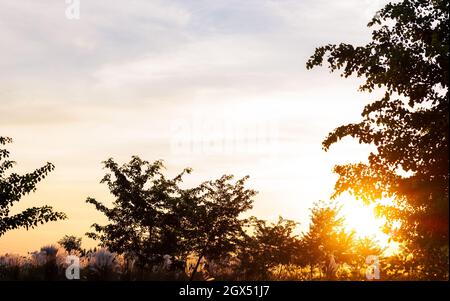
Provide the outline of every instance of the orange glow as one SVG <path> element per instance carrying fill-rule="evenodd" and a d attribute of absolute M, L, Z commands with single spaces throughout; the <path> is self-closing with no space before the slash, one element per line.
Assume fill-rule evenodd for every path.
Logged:
<path fill-rule="evenodd" d="M 385 223 L 385 217 L 377 217 L 375 214 L 375 204 L 367 205 L 358 200 L 344 200 L 342 203 L 341 215 L 345 218 L 345 225 L 348 231 L 354 231 L 357 238 L 369 237 L 373 239 L 378 243 L 380 247 L 385 248 L 384 254 L 388 256 L 397 253 L 399 250 L 399 244 L 389 239 L 389 235 L 383 232 L 382 228 Z"/>

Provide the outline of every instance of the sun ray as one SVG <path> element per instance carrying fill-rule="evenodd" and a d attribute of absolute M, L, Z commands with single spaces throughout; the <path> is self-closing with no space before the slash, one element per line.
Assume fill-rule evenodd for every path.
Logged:
<path fill-rule="evenodd" d="M 391 255 L 397 253 L 399 250 L 399 244 L 391 239 L 389 234 L 385 233 L 382 229 L 386 221 L 385 217 L 378 217 L 375 213 L 375 208 L 376 204 L 371 204 L 367 205 L 358 200 L 350 199 L 344 199 L 340 201 L 342 206 L 341 210 L 341 214 L 345 219 L 345 226 L 348 231 L 354 231 L 357 238 L 361 238 L 368 237 L 372 239 L 381 247 L 385 250 L 383 255 Z"/>

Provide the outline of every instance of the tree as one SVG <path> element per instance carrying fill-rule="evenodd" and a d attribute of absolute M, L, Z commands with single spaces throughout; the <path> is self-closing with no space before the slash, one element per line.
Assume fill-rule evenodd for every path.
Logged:
<path fill-rule="evenodd" d="M 238 257 L 241 262 L 240 268 L 245 275 L 245 279 L 260 279 L 267 280 L 270 270 L 277 266 L 293 264 L 297 263 L 297 258 L 299 251 L 299 241 L 297 237 L 294 233 L 297 223 L 293 221 L 284 219 L 281 216 L 276 223 L 272 223 L 252 217 L 250 220 L 250 227 L 251 234 L 247 236 L 240 248 Z"/>
<path fill-rule="evenodd" d="M 189 201 L 193 204 L 191 212 L 194 213 L 188 219 L 189 221 L 188 240 L 192 247 L 192 251 L 198 256 L 197 262 L 191 275 L 191 279 L 194 279 L 198 267 L 203 257 L 209 260 L 216 260 L 235 252 L 245 233 L 243 228 L 247 220 L 239 218 L 242 213 L 252 208 L 253 197 L 257 192 L 245 188 L 245 183 L 248 178 L 248 176 L 239 180 L 234 183 L 229 183 L 234 177 L 230 175 L 224 175 L 219 180 L 205 182 L 195 189 L 194 198 Z"/>
<path fill-rule="evenodd" d="M 135 259 L 141 267 L 161 261 L 164 254 L 179 255 L 182 251 L 179 244 L 182 240 L 178 231 L 184 222 L 181 215 L 179 221 L 173 214 L 173 209 L 179 206 L 181 189 L 177 186 L 182 180 L 182 176 L 191 171 L 187 169 L 173 179 L 167 179 L 161 171 L 164 167 L 162 161 L 157 161 L 150 163 L 134 155 L 130 162 L 120 167 L 112 158 L 103 162 L 106 169 L 110 169 L 111 173 L 107 173 L 100 183 L 106 183 L 111 193 L 115 197 L 112 210 L 93 198 L 88 198 L 86 202 L 95 205 L 96 209 L 104 214 L 111 223 L 104 226 L 93 224 L 94 232 L 87 233 L 88 237 L 100 240 L 102 247 L 107 247 L 110 251 L 125 255 L 129 259 Z"/>
<path fill-rule="evenodd" d="M 101 182 L 106 183 L 114 197 L 113 208 L 109 208 L 92 198 L 88 198 L 87 202 L 92 204 L 109 219 L 109 224 L 102 226 L 97 224 L 93 225 L 95 232 L 87 233 L 89 237 L 100 240 L 102 246 L 116 253 L 123 254 L 129 259 L 136 259 L 141 267 L 162 261 L 164 254 L 179 259 L 185 259 L 193 253 L 199 257 L 191 276 L 193 278 L 202 259 L 214 260 L 233 252 L 243 232 L 244 219 L 239 218 L 241 213 L 251 208 L 255 192 L 244 187 L 247 176 L 231 184 L 232 176 L 224 176 L 217 180 L 205 182 L 198 186 L 190 189 L 179 188 L 184 174 L 192 172 L 188 168 L 172 179 L 167 179 L 162 172 L 164 166 L 161 160 L 151 163 L 134 156 L 130 162 L 120 167 L 111 159 L 104 162 L 105 167 L 112 172 L 105 175 Z"/>
<path fill-rule="evenodd" d="M 322 202 L 317 202 L 311 210 L 311 221 L 308 232 L 304 233 L 301 241 L 302 247 L 302 251 L 310 268 L 310 278 L 314 278 L 313 271 L 316 266 L 325 274 L 326 279 L 335 279 L 337 270 L 338 264 L 346 262 L 350 262 L 353 254 L 354 236 L 353 232 L 347 233 L 344 228 L 344 218 L 339 216 L 339 209 L 335 204 Z"/>
<path fill-rule="evenodd" d="M 73 251 L 82 251 L 81 246 L 81 244 L 82 238 L 80 237 L 65 235 L 65 236 L 57 242 L 69 253 L 70 253 Z"/>
<path fill-rule="evenodd" d="M 370 92 L 377 88 L 384 88 L 384 97 L 365 106 L 361 122 L 337 127 L 323 142 L 324 149 L 328 150 L 332 144 L 347 136 L 355 137 L 362 143 L 375 145 L 376 150 L 369 155 L 367 164 L 361 163 L 336 166 L 334 170 L 339 176 L 335 189 L 335 196 L 346 190 L 366 202 L 375 202 L 384 197 L 391 197 L 395 200 L 391 206 L 379 206 L 379 213 L 387 218 L 386 232 L 390 232 L 397 222 L 402 226 L 393 238 L 403 243 L 406 252 L 414 258 L 418 269 L 423 270 L 422 278 L 431 279 L 448 278 L 448 235 L 449 209 L 448 205 L 449 165 L 448 148 L 449 126 L 448 98 L 449 62 L 449 0 L 404 0 L 397 3 L 390 3 L 378 12 L 368 25 L 373 28 L 372 41 L 365 45 L 356 47 L 348 44 L 330 45 L 317 48 L 307 63 L 307 69 L 322 65 L 325 58 L 331 71 L 342 70 L 341 76 L 348 77 L 354 74 L 365 79 L 359 90 Z"/>
<path fill-rule="evenodd" d="M 382 256 L 385 249 L 380 246 L 376 240 L 370 237 L 364 237 L 362 238 L 357 238 L 354 242 L 352 256 L 349 258 L 348 263 L 351 267 L 351 271 L 353 275 L 353 279 L 357 280 L 366 279 L 367 259 L 371 256 L 375 256 L 379 259 L 379 263 L 383 259 Z"/>
<path fill-rule="evenodd" d="M 18 202 L 24 196 L 36 190 L 36 184 L 46 177 L 48 173 L 54 169 L 54 164 L 48 163 L 44 166 L 24 175 L 20 175 L 16 173 L 11 173 L 7 176 L 6 172 L 14 166 L 15 162 L 8 159 L 11 153 L 6 149 L 0 149 L 0 236 L 4 235 L 7 231 L 20 228 L 34 228 L 39 224 L 43 224 L 50 221 L 55 221 L 67 218 L 63 212 L 54 212 L 51 206 L 34 207 L 28 208 L 21 212 L 13 215 L 10 214 L 10 210 L 14 203 Z M 5 145 L 12 142 L 12 138 L 0 137 L 0 145 Z"/>

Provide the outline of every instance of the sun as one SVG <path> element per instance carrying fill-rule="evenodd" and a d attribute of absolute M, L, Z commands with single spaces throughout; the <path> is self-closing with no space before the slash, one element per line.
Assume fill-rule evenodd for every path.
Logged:
<path fill-rule="evenodd" d="M 380 247 L 385 248 L 384 254 L 388 256 L 397 253 L 399 247 L 397 243 L 389 239 L 391 237 L 382 231 L 382 228 L 386 221 L 385 217 L 379 217 L 375 215 L 375 204 L 367 205 L 358 200 L 350 199 L 345 199 L 340 202 L 342 206 L 341 211 L 342 216 L 345 218 L 345 226 L 348 231 L 354 231 L 357 238 L 369 237 L 375 240 Z"/>

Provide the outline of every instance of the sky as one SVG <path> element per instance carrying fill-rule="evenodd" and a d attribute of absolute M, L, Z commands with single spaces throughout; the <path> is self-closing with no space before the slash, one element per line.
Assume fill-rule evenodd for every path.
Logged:
<path fill-rule="evenodd" d="M 35 193 L 25 197 L 13 207 L 13 213 L 31 206 L 49 205 L 68 214 L 69 220 L 49 223 L 32 230 L 13 230 L 0 238 L 0 253 L 27 253 L 57 241 L 65 234 L 83 236 L 92 223 L 106 221 L 85 199 L 89 196 L 110 205 L 112 200 L 106 187 L 99 182 L 105 172 L 100 162 L 111 157 L 120 163 L 126 163 L 133 154 L 150 161 L 164 159 L 168 175 L 174 175 L 186 167 L 192 167 L 194 172 L 185 179 L 185 185 L 189 186 L 230 173 L 238 177 L 249 175 L 248 187 L 258 191 L 251 214 L 274 221 L 279 215 L 300 222 L 301 230 L 308 226 L 309 210 L 315 201 L 329 199 L 336 177 L 331 171 L 335 164 L 364 161 L 371 148 L 347 139 L 324 152 L 321 143 L 328 133 L 339 125 L 358 121 L 363 107 L 377 96 L 357 92 L 361 79 L 344 79 L 324 67 L 306 71 L 305 63 L 316 47 L 331 43 L 363 44 L 369 41 L 371 30 L 365 25 L 386 0 L 345 0 L 335 1 L 313 0 L 198 0 L 148 1 L 80 0 L 80 14 L 78 19 L 67 18 L 66 11 L 69 4 L 62 0 L 27 1 L 23 0 L 0 0 L 0 34 L 2 41 L 0 53 L 0 136 L 11 136 L 15 142 L 8 146 L 17 172 L 29 172 L 49 161 L 57 167 L 38 187 Z M 83 245 L 90 248 L 96 243 L 84 236 Z"/>

